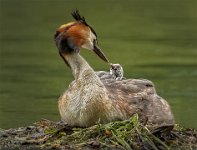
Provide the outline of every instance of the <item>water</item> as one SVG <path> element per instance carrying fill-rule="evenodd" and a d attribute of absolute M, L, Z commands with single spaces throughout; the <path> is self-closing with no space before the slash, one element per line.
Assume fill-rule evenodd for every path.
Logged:
<path fill-rule="evenodd" d="M 122 64 L 127 78 L 145 78 L 151 80 L 155 83 L 158 93 L 170 103 L 177 123 L 180 123 L 185 126 L 197 128 L 197 49 L 197 4 L 196 0 L 168 0 L 164 1 L 152 0 L 127 0 L 123 1 L 115 0 L 101 0 L 93 1 L 89 0 L 79 1 L 47 0 L 49 1 L 29 0 L 0 0 L 0 23 L 1 27 L 0 32 L 0 128 L 7 128 L 27 125 L 44 118 L 56 121 L 60 119 L 57 106 L 57 100 L 59 96 L 73 79 L 71 72 L 65 65 L 59 56 L 53 40 L 53 35 L 57 27 L 62 24 L 73 20 L 69 14 L 73 9 L 78 8 L 88 22 L 97 32 L 99 40 L 100 46 L 112 62 Z M 108 70 L 107 65 L 98 59 L 96 55 L 86 50 L 81 50 L 82 54 L 95 70 Z"/>

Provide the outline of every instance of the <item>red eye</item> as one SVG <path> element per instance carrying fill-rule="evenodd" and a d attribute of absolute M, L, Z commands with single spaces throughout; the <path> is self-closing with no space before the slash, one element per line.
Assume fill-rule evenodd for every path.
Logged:
<path fill-rule="evenodd" d="M 93 39 L 93 44 L 96 45 L 97 43 L 96 39 Z"/>

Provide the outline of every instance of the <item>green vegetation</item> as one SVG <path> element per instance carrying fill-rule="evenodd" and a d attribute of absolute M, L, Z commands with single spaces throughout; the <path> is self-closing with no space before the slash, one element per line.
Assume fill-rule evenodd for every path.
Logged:
<path fill-rule="evenodd" d="M 188 149 L 192 150 L 197 148 L 197 130 L 187 129 L 183 128 L 177 125 L 173 128 L 172 126 L 166 126 L 154 128 L 150 128 L 150 126 L 144 125 L 138 121 L 138 115 L 136 114 L 128 120 L 122 121 L 117 121 L 106 124 L 99 124 L 86 128 L 72 128 L 68 126 L 58 123 L 52 122 L 48 120 L 42 120 L 39 122 L 35 123 L 35 126 L 22 127 L 17 129 L 10 129 L 6 131 L 1 130 L 0 135 L 0 149 L 15 149 L 19 148 L 26 149 L 78 149 L 96 149 L 125 149 L 129 150 L 134 149 L 134 150 L 149 149 L 155 150 L 180 149 Z"/>
<path fill-rule="evenodd" d="M 196 118 L 197 110 L 197 53 L 197 25 L 196 0 L 167 0 L 163 1 L 151 0 L 126 0 L 122 1 L 118 0 L 85 0 L 81 1 L 71 0 L 6 0 L 0 0 L 0 104 L 0 128 L 6 128 L 15 127 L 30 124 L 42 118 L 47 118 L 51 120 L 60 120 L 57 108 L 57 100 L 59 96 L 73 79 L 71 72 L 65 65 L 59 56 L 53 40 L 53 35 L 57 27 L 62 24 L 73 20 L 70 15 L 70 12 L 77 7 L 85 17 L 88 22 L 97 32 L 100 46 L 112 62 L 117 62 L 124 66 L 126 78 L 145 78 L 154 82 L 158 93 L 170 103 L 177 122 L 184 126 L 197 128 L 197 122 Z M 89 51 L 83 49 L 81 52 L 95 70 L 108 70 L 108 66 Z"/>

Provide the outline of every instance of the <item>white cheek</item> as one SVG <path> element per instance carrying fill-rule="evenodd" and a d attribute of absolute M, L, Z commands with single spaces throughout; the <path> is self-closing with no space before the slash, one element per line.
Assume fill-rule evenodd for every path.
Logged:
<path fill-rule="evenodd" d="M 94 34 L 91 32 L 90 31 L 89 36 L 87 39 L 86 43 L 83 44 L 82 47 L 83 48 L 91 50 L 95 49 L 94 48 L 93 39 L 95 39 L 96 38 Z"/>
<path fill-rule="evenodd" d="M 90 49 L 88 50 L 93 50 L 93 43 L 89 40 L 81 46 L 83 47 L 81 48 Z"/>

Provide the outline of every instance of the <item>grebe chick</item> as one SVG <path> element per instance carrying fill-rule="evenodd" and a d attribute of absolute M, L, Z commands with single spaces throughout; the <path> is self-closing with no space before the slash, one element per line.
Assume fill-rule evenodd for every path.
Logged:
<path fill-rule="evenodd" d="M 96 32 L 88 25 L 84 17 L 81 17 L 78 11 L 74 11 L 72 14 L 76 21 L 62 25 L 58 28 L 54 37 L 56 45 L 59 50 L 60 55 L 72 71 L 75 80 L 72 82 L 59 99 L 58 104 L 59 110 L 62 120 L 71 126 L 76 126 L 87 127 L 96 124 L 97 122 L 104 123 L 117 120 L 124 120 L 130 118 L 134 113 L 138 113 L 140 117 L 148 118 L 148 123 L 152 124 L 165 125 L 174 124 L 174 119 L 170 107 L 166 101 L 157 95 L 152 82 L 145 80 L 130 79 L 120 80 L 114 80 L 114 78 L 105 78 L 99 77 L 86 61 L 79 53 L 81 48 L 89 49 L 94 52 L 103 60 L 107 63 L 109 63 L 109 61 L 101 50 L 98 45 Z"/>
<path fill-rule="evenodd" d="M 111 62 L 110 67 L 110 73 L 115 79 L 116 80 L 122 80 L 124 75 L 123 67 L 119 64 L 112 64 Z"/>
<path fill-rule="evenodd" d="M 124 72 L 122 66 L 119 64 L 115 64 L 109 63 L 110 68 L 109 72 L 105 71 L 96 71 L 97 76 L 101 79 L 107 79 L 105 78 L 119 80 L 125 79 L 127 78 L 123 77 Z"/>

